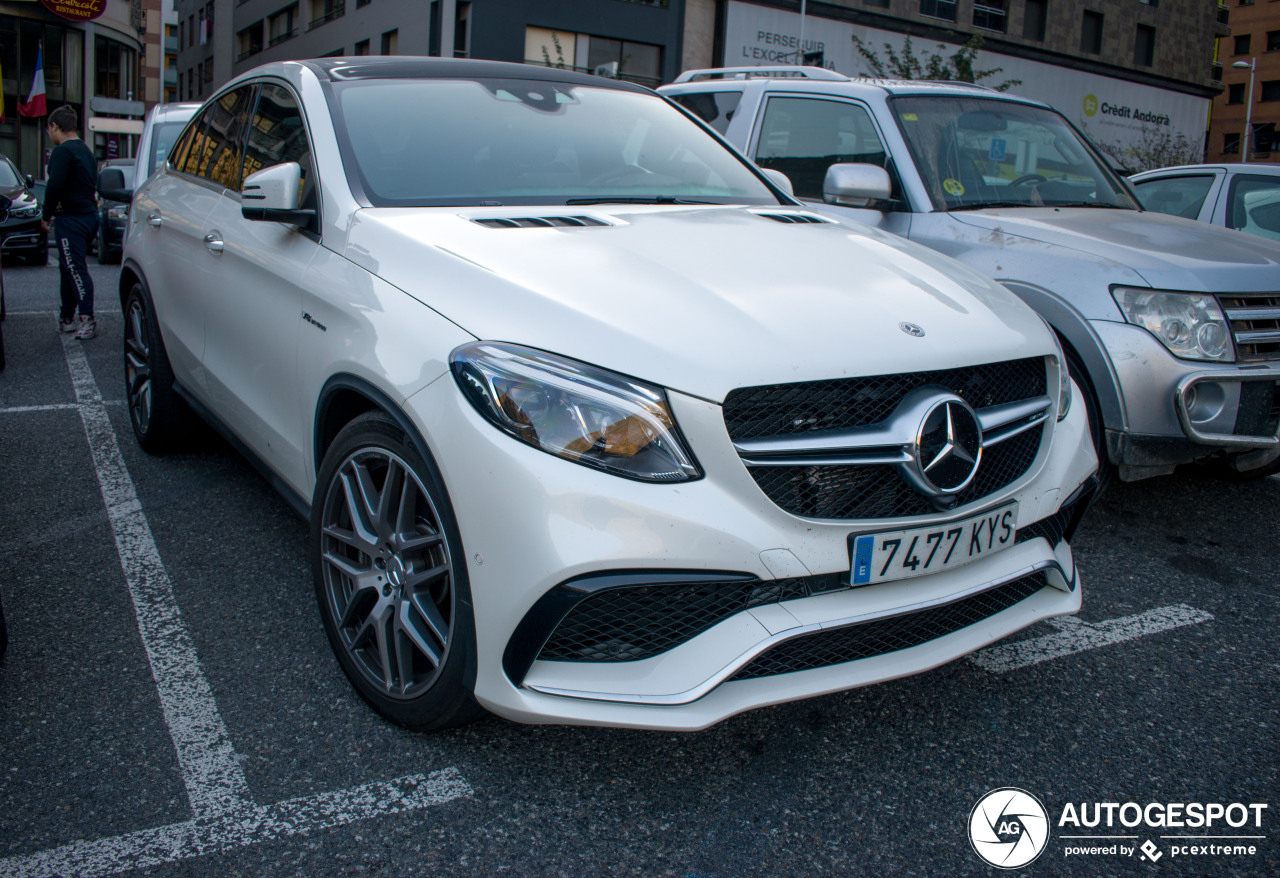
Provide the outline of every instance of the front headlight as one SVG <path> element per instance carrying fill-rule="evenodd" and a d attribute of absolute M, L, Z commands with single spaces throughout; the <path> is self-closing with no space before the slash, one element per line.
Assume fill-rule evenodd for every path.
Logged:
<path fill-rule="evenodd" d="M 1145 328 L 1158 338 L 1175 356 L 1185 359 L 1231 361 L 1233 357 L 1230 331 L 1220 306 L 1213 295 L 1118 287 L 1112 292 L 1127 321 Z"/>
<path fill-rule="evenodd" d="M 38 204 L 32 206 L 15 209 L 11 209 L 9 213 L 11 217 L 18 218 L 29 218 L 41 216 L 41 208 Z"/>
<path fill-rule="evenodd" d="M 477 411 L 502 431 L 542 451 L 623 477 L 653 482 L 674 482 L 699 478 L 701 473 L 680 437 L 662 389 L 588 364 L 524 347 L 504 343 L 480 342 L 457 348 L 451 355 L 452 372 L 461 390 Z"/>

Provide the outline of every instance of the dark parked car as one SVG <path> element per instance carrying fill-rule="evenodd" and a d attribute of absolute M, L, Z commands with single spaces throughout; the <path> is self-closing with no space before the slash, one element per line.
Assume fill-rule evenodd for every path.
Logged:
<path fill-rule="evenodd" d="M 97 238 L 97 259 L 100 264 L 118 264 L 121 259 L 124 230 L 128 214 L 128 203 L 107 198 L 100 188 L 99 195 L 99 228 Z M 134 182 L 135 168 L 135 159 L 109 159 L 102 168 L 117 168 L 123 173 L 124 181 L 123 189 L 132 190 Z"/>
<path fill-rule="evenodd" d="M 32 190 L 34 182 L 32 177 L 20 173 L 15 165 L 6 156 L 0 156 L 0 194 L 11 201 L 7 219 L 0 223 L 0 247 L 5 255 L 21 255 L 33 264 L 42 265 L 48 263 L 48 238 L 41 225 L 41 203 Z"/>

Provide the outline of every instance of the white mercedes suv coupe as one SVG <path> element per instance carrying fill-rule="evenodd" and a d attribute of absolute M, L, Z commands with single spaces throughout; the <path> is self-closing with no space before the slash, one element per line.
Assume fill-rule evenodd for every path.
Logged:
<path fill-rule="evenodd" d="M 891 679 L 940 665 L 1046 617 L 1078 611 L 1080 583 L 1067 540 L 1090 499 L 1097 460 L 1056 339 L 1043 320 L 1002 287 L 944 256 L 879 231 L 815 215 L 676 105 L 637 85 L 537 66 L 390 57 L 272 63 L 233 79 L 202 107 L 131 204 L 120 290 L 126 320 L 124 363 L 133 428 L 148 451 L 181 441 L 183 416 L 192 409 L 225 433 L 310 520 L 315 593 L 331 646 L 355 689 L 386 717 L 418 729 L 447 728 L 488 710 L 513 720 L 696 730 L 748 709 Z"/>

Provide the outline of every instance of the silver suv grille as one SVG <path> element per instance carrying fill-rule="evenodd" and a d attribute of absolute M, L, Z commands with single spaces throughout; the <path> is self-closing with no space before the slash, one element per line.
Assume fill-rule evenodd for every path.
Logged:
<path fill-rule="evenodd" d="M 1248 362 L 1280 360 L 1280 292 L 1266 293 L 1247 293 L 1224 295 L 1218 297 L 1231 329 L 1236 348 L 1237 362 Z"/>

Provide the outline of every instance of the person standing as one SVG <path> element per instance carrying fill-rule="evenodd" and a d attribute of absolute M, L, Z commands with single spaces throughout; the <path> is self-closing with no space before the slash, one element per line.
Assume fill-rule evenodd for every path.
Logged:
<path fill-rule="evenodd" d="M 59 256 L 61 306 L 59 328 L 61 332 L 74 332 L 76 338 L 86 340 L 96 337 L 97 326 L 94 314 L 94 285 L 88 270 L 86 258 L 90 241 L 96 235 L 99 221 L 96 197 L 96 161 L 92 152 L 79 136 L 78 116 L 73 108 L 63 105 L 49 114 L 47 131 L 55 146 L 50 157 L 42 223 L 47 233 L 51 229 Z"/>

